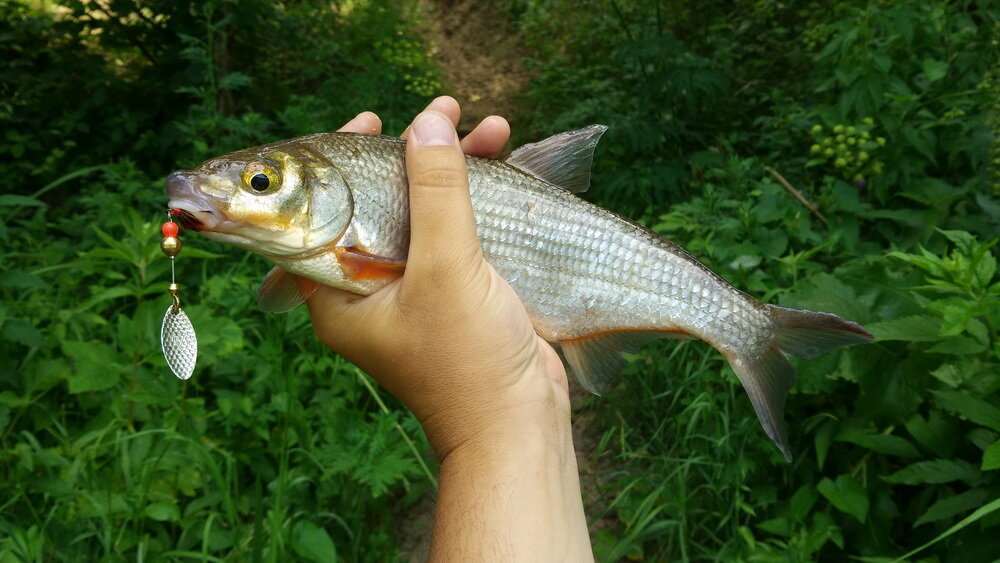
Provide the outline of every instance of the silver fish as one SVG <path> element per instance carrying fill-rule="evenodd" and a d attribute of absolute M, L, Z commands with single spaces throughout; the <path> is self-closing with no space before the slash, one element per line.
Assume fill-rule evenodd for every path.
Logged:
<path fill-rule="evenodd" d="M 525 304 L 537 333 L 560 348 L 568 367 L 586 389 L 596 393 L 606 386 L 626 363 L 621 354 L 634 352 L 644 343 L 656 337 L 695 337 L 707 341 L 725 356 L 748 393 L 764 430 L 790 461 L 783 416 L 785 398 L 797 375 L 786 355 L 809 359 L 838 347 L 872 341 L 872 336 L 857 324 L 831 314 L 797 310 L 765 304 L 736 289 L 674 243 L 572 194 L 588 189 L 594 148 L 607 127 L 595 125 L 520 147 L 502 161 L 467 156 L 471 195 L 485 259 L 508 281 Z M 195 170 L 174 172 L 168 179 L 169 206 L 182 210 L 181 223 L 210 237 L 256 252 L 276 264 L 258 291 L 258 303 L 267 311 L 284 312 L 304 301 L 320 283 L 368 296 L 402 273 L 408 251 L 409 219 L 404 155 L 405 141 L 387 136 L 346 133 L 320 133 L 235 152 L 206 162 Z"/>

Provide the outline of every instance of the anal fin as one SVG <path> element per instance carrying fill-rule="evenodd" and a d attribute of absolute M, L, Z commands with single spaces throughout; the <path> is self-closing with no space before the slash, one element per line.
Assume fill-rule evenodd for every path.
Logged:
<path fill-rule="evenodd" d="M 776 345 L 767 346 L 757 357 L 747 357 L 735 356 L 729 358 L 730 364 L 748 395 L 762 427 L 782 453 L 786 461 L 790 462 L 792 458 L 788 443 L 784 418 L 784 409 L 786 398 L 796 379 L 796 372 L 793 366 Z"/>
<path fill-rule="evenodd" d="M 586 389 L 592 393 L 599 395 L 612 384 L 627 363 L 622 354 L 634 354 L 645 344 L 658 338 L 692 338 L 685 332 L 661 330 L 618 330 L 601 332 L 574 339 L 559 341 L 562 355 L 578 382 Z"/>
<path fill-rule="evenodd" d="M 266 275 L 257 293 L 257 302 L 259 307 L 266 312 L 277 313 L 283 313 L 289 311 L 302 303 L 316 291 L 320 284 L 312 280 L 288 272 L 276 266 Z"/>

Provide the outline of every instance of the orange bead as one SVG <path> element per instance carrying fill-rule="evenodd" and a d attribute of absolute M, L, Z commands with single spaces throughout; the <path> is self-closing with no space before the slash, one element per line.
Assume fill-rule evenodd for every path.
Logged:
<path fill-rule="evenodd" d="M 161 230 L 163 236 L 168 237 L 176 237 L 179 231 L 179 228 L 177 224 L 173 222 L 167 222 L 162 225 Z"/>

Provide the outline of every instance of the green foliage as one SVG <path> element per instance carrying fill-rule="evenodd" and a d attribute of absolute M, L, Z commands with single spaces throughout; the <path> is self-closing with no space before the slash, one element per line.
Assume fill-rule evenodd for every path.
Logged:
<path fill-rule="evenodd" d="M 539 75 L 524 96 L 531 135 L 600 121 L 613 126 L 598 150 L 592 198 L 627 214 L 644 213 L 647 224 L 676 241 L 740 288 L 771 302 L 840 314 L 866 325 L 880 342 L 797 364 L 800 378 L 786 407 L 796 461 L 787 467 L 759 429 L 748 400 L 717 353 L 695 342 L 640 352 L 617 390 L 586 407 L 609 426 L 594 460 L 607 473 L 597 484 L 605 512 L 594 515 L 598 559 L 787 560 L 918 557 L 983 562 L 997 557 L 1000 445 L 1000 287 L 996 249 L 1000 220 L 995 173 L 997 28 L 998 12 L 975 4 L 926 2 L 796 3 L 587 3 L 585 9 L 543 0 L 517 3 L 520 27 L 550 49 L 531 61 Z"/>
<path fill-rule="evenodd" d="M 434 487 L 425 441 L 413 416 L 381 396 L 356 369 L 315 343 L 305 310 L 279 317 L 260 314 L 251 293 L 268 266 L 203 239 L 189 239 L 177 265 L 185 307 L 199 333 L 201 355 L 195 379 L 183 384 L 168 375 L 158 340 L 170 265 L 159 250 L 164 173 L 235 148 L 336 127 L 364 108 L 378 108 L 389 129 L 399 129 L 422 105 L 434 84 L 408 90 L 400 68 L 425 81 L 438 76 L 406 21 L 406 6 L 376 1 L 341 10 L 320 2 L 126 2 L 0 3 L 0 171 L 16 180 L 0 199 L 0 297 L 0 475 L 0 560 L 60 561 L 142 559 L 267 560 L 393 559 L 399 554 L 394 534 L 385 526 Z M 368 47 L 386 37 L 414 52 L 403 62 Z"/>
<path fill-rule="evenodd" d="M 509 19 L 533 53 L 525 63 L 535 74 L 515 121 L 521 141 L 595 122 L 611 125 L 595 158 L 593 198 L 674 239 L 740 288 L 772 303 L 835 312 L 866 325 L 879 342 L 802 363 L 787 413 L 796 460 L 788 466 L 764 436 L 745 396 L 719 354 L 699 342 L 656 343 L 636 356 L 617 390 L 580 408 L 603 426 L 595 453 L 594 546 L 599 559 L 798 560 L 888 559 L 993 560 L 1000 517 L 1000 294 L 996 247 L 1000 223 L 1000 78 L 997 9 L 974 2 L 663 2 L 510 0 Z M 267 265 L 200 238 L 190 240 L 177 266 L 187 311 L 199 331 L 202 353 L 196 378 L 183 384 L 167 376 L 157 340 L 169 265 L 157 248 L 163 175 L 228 150 L 338 126 L 362 109 L 377 109 L 388 131 L 399 131 L 442 82 L 411 22 L 420 20 L 415 2 L 265 2 L 261 0 L 65 2 L 0 1 L 0 171 L 15 181 L 0 198 L 0 354 L 0 512 L 0 559 L 393 560 L 405 511 L 435 486 L 418 423 L 353 367 L 315 343 L 304 310 L 273 317 L 257 312 L 251 295 Z"/>

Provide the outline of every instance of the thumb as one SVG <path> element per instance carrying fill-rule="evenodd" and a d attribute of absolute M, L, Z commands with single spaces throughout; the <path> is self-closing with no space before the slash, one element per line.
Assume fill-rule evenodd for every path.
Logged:
<path fill-rule="evenodd" d="M 425 111 L 416 117 L 412 126 L 412 134 L 407 137 L 406 165 L 409 188 L 410 222 L 411 236 L 406 272 L 422 279 L 422 273 L 429 273 L 433 279 L 466 270 L 481 261 L 481 253 L 471 201 L 466 162 L 454 125 L 445 115 L 435 111 Z"/>

